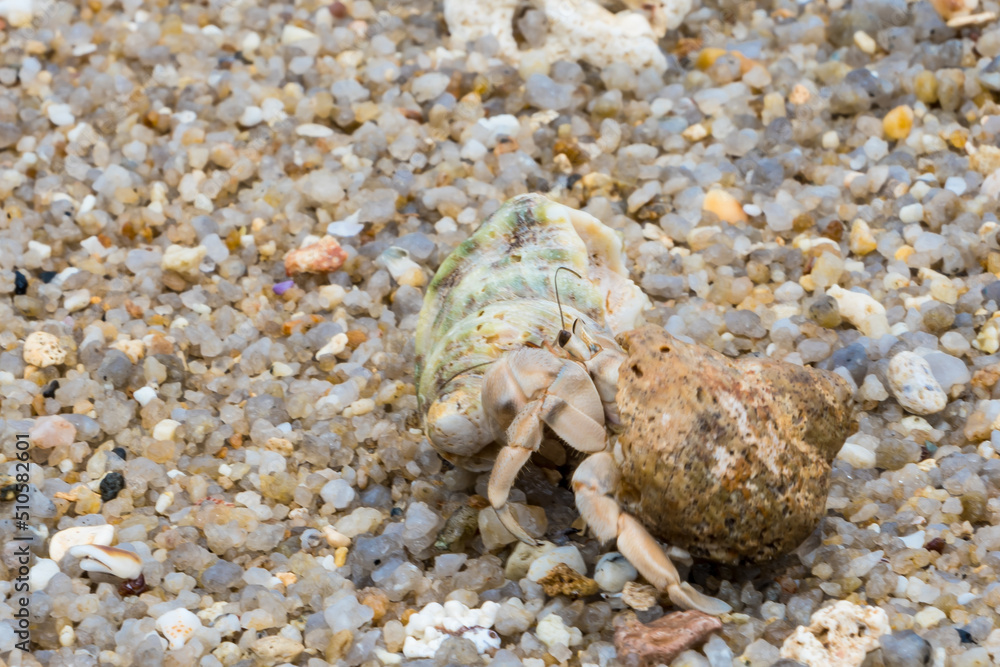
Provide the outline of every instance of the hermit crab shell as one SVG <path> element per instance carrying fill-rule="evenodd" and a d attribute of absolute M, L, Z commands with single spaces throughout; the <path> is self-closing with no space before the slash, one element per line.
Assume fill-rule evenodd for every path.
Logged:
<path fill-rule="evenodd" d="M 592 216 L 534 194 L 515 197 L 503 205 L 443 262 L 427 290 L 416 333 L 418 395 L 432 442 L 447 459 L 463 467 L 476 470 L 490 469 L 495 453 L 490 444 L 503 438 L 485 418 L 480 401 L 482 379 L 489 366 L 505 353 L 524 346 L 543 347 L 554 343 L 559 330 L 579 319 L 589 332 L 611 338 L 617 333 L 634 328 L 650 302 L 627 275 L 620 236 Z M 571 269 L 580 277 L 561 270 L 558 277 L 563 316 L 561 322 L 554 286 L 559 267 Z"/>

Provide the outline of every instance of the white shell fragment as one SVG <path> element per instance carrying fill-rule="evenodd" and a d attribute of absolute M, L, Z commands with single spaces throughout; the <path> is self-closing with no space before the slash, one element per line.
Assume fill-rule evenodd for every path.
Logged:
<path fill-rule="evenodd" d="M 58 564 L 72 547 L 80 545 L 93 545 L 110 546 L 114 536 L 114 529 L 112 525 L 105 524 L 99 526 L 73 527 L 55 533 L 49 541 L 49 557 Z"/>
<path fill-rule="evenodd" d="M 165 613 L 156 619 L 156 627 L 164 637 L 168 640 L 170 649 L 178 649 L 183 647 L 187 641 L 202 625 L 201 620 L 192 612 L 182 607 Z"/>
<path fill-rule="evenodd" d="M 23 358 L 26 363 L 42 368 L 62 364 L 66 357 L 66 351 L 61 348 L 57 337 L 52 334 L 41 331 L 36 331 L 28 336 L 25 340 L 23 348 Z"/>
<path fill-rule="evenodd" d="M 913 352 L 903 351 L 894 356 L 890 362 L 887 375 L 891 391 L 903 408 L 912 413 L 922 415 L 937 413 L 947 406 L 947 396 L 934 376 L 928 363 L 924 358 Z"/>
<path fill-rule="evenodd" d="M 114 547 L 95 545 L 76 545 L 69 550 L 70 555 L 79 559 L 81 568 L 86 571 L 110 574 L 126 580 L 132 580 L 138 578 L 142 572 L 142 561 L 135 553 Z"/>
<path fill-rule="evenodd" d="M 657 42 L 667 28 L 676 27 L 692 7 L 691 0 L 670 0 L 652 5 L 656 30 L 642 13 L 627 11 L 614 14 L 592 0 L 533 0 L 532 4 L 546 15 L 548 30 L 544 46 L 532 51 L 520 51 L 513 33 L 513 23 L 521 0 L 497 0 L 486 3 L 470 2 L 466 0 L 444 0 L 444 14 L 456 49 L 487 35 L 492 35 L 498 40 L 500 55 L 516 63 L 528 57 L 550 64 L 559 61 L 585 61 L 599 68 L 618 62 L 627 64 L 637 71 L 651 66 L 661 72 L 667 69 L 666 59 Z"/>
<path fill-rule="evenodd" d="M 862 664 L 868 651 L 873 650 L 879 646 L 879 637 L 891 631 L 886 612 L 878 607 L 856 605 L 848 601 L 842 600 L 813 614 L 809 628 L 799 626 L 794 633 L 785 640 L 780 652 L 782 658 L 794 659 L 811 667 L 857 667 Z"/>
<path fill-rule="evenodd" d="M 442 605 L 438 603 L 430 603 L 419 612 L 410 616 L 405 629 L 406 633 L 403 648 L 403 655 L 408 658 L 432 658 L 446 638 L 453 636 L 458 636 L 472 641 L 480 654 L 501 647 L 501 641 L 499 635 L 491 629 L 501 605 L 491 601 L 484 602 L 480 609 L 470 609 L 458 601 L 450 600 Z"/>

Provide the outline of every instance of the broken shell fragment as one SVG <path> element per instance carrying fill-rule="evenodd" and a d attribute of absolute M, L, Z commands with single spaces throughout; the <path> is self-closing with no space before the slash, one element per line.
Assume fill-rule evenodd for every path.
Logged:
<path fill-rule="evenodd" d="M 338 270 L 348 257 L 347 253 L 333 237 L 327 236 L 309 245 L 289 252 L 285 259 L 286 275 L 290 277 L 302 273 L 328 273 Z"/>
<path fill-rule="evenodd" d="M 60 531 L 53 535 L 49 543 L 49 557 L 58 564 L 71 548 L 80 545 L 93 545 L 110 546 L 114 536 L 114 529 L 112 525 L 105 524 L 97 526 L 77 526 Z"/>
<path fill-rule="evenodd" d="M 90 572 L 97 572 L 109 574 L 128 580 L 138 579 L 142 572 L 142 561 L 135 553 L 114 547 L 92 544 L 94 545 L 78 545 L 69 549 L 70 555 L 80 559 L 80 565 L 83 570 Z"/>
<path fill-rule="evenodd" d="M 156 627 L 168 641 L 170 649 L 178 649 L 183 647 L 188 640 L 202 624 L 199 618 L 192 612 L 183 608 L 178 608 L 165 613 L 156 619 Z"/>

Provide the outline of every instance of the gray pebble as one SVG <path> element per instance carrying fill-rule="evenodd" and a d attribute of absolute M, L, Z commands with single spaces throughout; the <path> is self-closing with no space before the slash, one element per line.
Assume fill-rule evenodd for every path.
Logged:
<path fill-rule="evenodd" d="M 886 667 L 917 667 L 930 664 L 931 656 L 931 646 L 927 641 L 911 630 L 901 630 L 891 634 L 883 635 L 880 639 L 883 655 L 883 660 Z"/>
<path fill-rule="evenodd" d="M 120 389 L 125 387 L 132 372 L 133 368 L 133 364 L 126 354 L 118 350 L 113 349 L 107 351 L 96 375 L 98 380 L 105 383 L 111 383 L 115 388 Z"/>

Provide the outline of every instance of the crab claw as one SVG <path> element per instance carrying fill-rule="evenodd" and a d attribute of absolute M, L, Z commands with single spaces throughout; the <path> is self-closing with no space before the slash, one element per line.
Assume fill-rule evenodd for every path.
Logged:
<path fill-rule="evenodd" d="M 496 510 L 500 522 L 519 540 L 531 546 L 535 546 L 539 543 L 530 535 L 523 528 L 517 521 L 512 512 L 509 505 L 505 504 L 500 508 Z"/>
<path fill-rule="evenodd" d="M 586 370 L 578 363 L 558 358 L 545 349 L 522 348 L 501 359 L 487 372 L 483 386 L 483 407 L 494 423 L 506 427 L 507 445 L 499 451 L 489 482 L 488 493 L 490 502 L 503 525 L 520 540 L 532 545 L 536 542 L 517 522 L 507 506 L 509 492 L 519 471 L 541 444 L 543 426 L 547 426 L 569 445 L 581 451 L 592 452 L 604 450 L 607 443 L 603 408 L 599 394 Z"/>
<path fill-rule="evenodd" d="M 577 469 L 572 479 L 577 505 L 583 519 L 600 540 L 605 541 L 615 538 L 619 551 L 657 589 L 666 592 L 673 603 L 685 609 L 696 609 L 711 615 L 718 615 L 731 611 L 731 607 L 725 602 L 700 593 L 686 582 L 682 582 L 675 567 L 659 544 L 638 520 L 621 509 L 613 496 L 619 481 L 619 472 L 613 456 L 606 451 L 589 456 Z"/>

